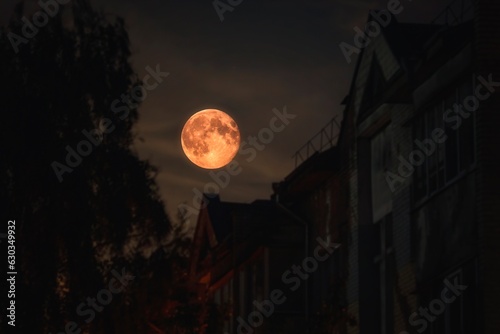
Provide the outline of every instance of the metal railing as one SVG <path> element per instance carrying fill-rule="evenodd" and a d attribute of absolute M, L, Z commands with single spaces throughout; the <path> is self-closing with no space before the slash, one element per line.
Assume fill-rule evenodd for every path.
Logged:
<path fill-rule="evenodd" d="M 340 131 L 340 125 L 337 121 L 338 116 L 335 117 L 305 144 L 294 153 L 292 157 L 295 161 L 295 167 L 296 167 L 315 153 L 317 152 L 321 152 L 336 145 L 336 141 Z M 453 0 L 436 18 L 431 21 L 431 24 L 450 26 L 457 25 L 473 18 L 474 10 L 473 0 Z"/>
<path fill-rule="evenodd" d="M 340 125 L 338 121 L 337 122 L 338 115 L 336 115 L 316 134 L 311 138 L 308 142 L 298 149 L 292 157 L 295 161 L 295 167 L 296 167 L 315 153 L 317 152 L 321 152 L 336 145 L 337 141 L 340 131 Z"/>
<path fill-rule="evenodd" d="M 474 6 L 473 4 L 473 0 L 453 0 L 433 21 L 432 19 L 431 24 L 450 26 L 456 25 L 464 22 L 473 18 L 473 10 Z"/>

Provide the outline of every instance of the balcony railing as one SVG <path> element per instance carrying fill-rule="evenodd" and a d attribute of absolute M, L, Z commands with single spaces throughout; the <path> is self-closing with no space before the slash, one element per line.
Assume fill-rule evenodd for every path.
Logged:
<path fill-rule="evenodd" d="M 315 153 L 317 152 L 321 152 L 332 147 L 336 145 L 337 141 L 340 131 L 340 125 L 338 120 L 337 120 L 339 116 L 335 115 L 326 125 L 305 144 L 295 152 L 295 153 L 292 157 L 295 161 L 295 167 L 296 167 Z"/>
<path fill-rule="evenodd" d="M 448 26 L 453 26 L 464 22 L 473 18 L 473 0 L 453 0 L 433 21 L 432 19 L 431 24 L 441 25 Z"/>

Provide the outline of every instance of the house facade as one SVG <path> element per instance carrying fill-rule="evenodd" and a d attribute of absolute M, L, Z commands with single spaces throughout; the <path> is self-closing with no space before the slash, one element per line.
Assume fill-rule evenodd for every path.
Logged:
<path fill-rule="evenodd" d="M 229 305 L 222 327 L 209 333 L 331 333 L 339 334 L 434 333 L 438 334 L 500 333 L 500 284 L 500 158 L 497 152 L 500 142 L 500 61 L 500 2 L 491 0 L 457 0 L 431 24 L 399 23 L 396 17 L 360 52 L 348 94 L 344 101 L 340 134 L 332 148 L 317 147 L 283 180 L 272 185 L 273 193 L 269 200 L 245 204 L 224 203 L 217 199 L 201 210 L 194 242 L 192 278 L 206 287 L 207 298 L 218 306 Z M 255 312 L 265 313 L 264 301 L 271 300 L 276 288 L 283 293 L 268 316 L 259 317 Z M 311 262 L 318 245 L 323 245 L 323 251 L 333 251 L 322 261 Z M 247 321 L 247 330 L 240 326 L 240 318 Z"/>
<path fill-rule="evenodd" d="M 497 36 L 484 28 L 498 25 L 486 18 L 500 9 L 495 2 L 477 1 L 455 21 L 429 25 L 401 24 L 393 18 L 390 25 L 364 49 L 359 58 L 346 105 L 341 143 L 348 145 L 350 206 L 356 214 L 351 217 L 352 241 L 349 248 L 351 270 L 347 295 L 349 312 L 359 319 L 358 324 L 348 329 L 348 333 L 494 333 L 500 330 L 498 318 L 492 315 L 500 308 L 491 298 L 498 298 L 498 289 L 491 280 L 498 277 L 493 258 L 500 256 L 498 246 L 500 217 L 498 213 L 498 175 L 492 170 L 500 166 L 492 148 L 499 139 L 493 124 L 499 124 L 493 106 L 499 106 L 496 84 L 500 74 L 492 63 L 492 55 L 498 55 Z"/>

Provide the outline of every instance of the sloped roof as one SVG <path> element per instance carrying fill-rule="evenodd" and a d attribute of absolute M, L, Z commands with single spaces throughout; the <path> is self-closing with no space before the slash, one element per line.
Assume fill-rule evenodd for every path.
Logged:
<path fill-rule="evenodd" d="M 406 23 L 400 23 L 395 16 L 391 14 L 392 18 L 390 24 L 386 27 L 381 27 L 381 33 L 384 37 L 392 53 L 402 68 L 407 68 L 407 64 L 411 64 L 421 56 L 427 41 L 438 32 L 443 29 L 443 26 L 432 24 Z M 350 100 L 354 95 L 353 93 L 361 62 L 365 54 L 365 50 L 363 47 L 356 61 L 356 64 L 347 99 L 342 103 L 348 105 Z M 373 18 L 370 14 L 367 19 L 367 22 L 373 21 Z"/>
<path fill-rule="evenodd" d="M 235 231 L 234 230 L 239 228 L 238 223 L 235 219 L 237 217 L 245 217 L 250 221 L 254 222 L 256 218 L 264 216 L 272 216 L 274 208 L 274 203 L 269 200 L 257 200 L 251 203 L 221 202 L 219 195 L 212 197 L 205 195 L 208 201 L 207 208 L 208 213 L 213 230 L 218 243 L 221 243 L 230 237 Z"/>
<path fill-rule="evenodd" d="M 223 241 L 231 232 L 231 212 L 238 208 L 234 205 L 230 205 L 230 203 L 221 202 L 219 195 L 212 197 L 209 195 L 204 195 L 208 202 L 207 209 L 210 220 L 216 238 L 219 243 Z"/>
<path fill-rule="evenodd" d="M 201 208 L 193 242 L 193 250 L 191 260 L 191 274 L 198 279 L 207 275 L 208 279 L 207 283 L 212 284 L 219 281 L 233 269 L 252 259 L 265 246 L 283 241 L 283 235 L 287 235 L 291 242 L 297 242 L 297 238 L 301 240 L 302 234 L 290 232 L 289 226 L 297 227 L 297 222 L 290 224 L 290 217 L 278 207 L 276 203 L 270 200 L 257 200 L 251 203 L 243 203 L 223 202 L 218 195 L 205 195 L 207 206 Z"/>
<path fill-rule="evenodd" d="M 394 16 L 393 19 L 387 27 L 382 29 L 382 32 L 386 39 L 388 44 L 396 58 L 400 61 L 406 58 L 411 58 L 414 56 L 419 56 L 422 52 L 427 41 L 435 34 L 443 28 L 442 26 L 438 25 L 411 23 L 399 23 Z"/>

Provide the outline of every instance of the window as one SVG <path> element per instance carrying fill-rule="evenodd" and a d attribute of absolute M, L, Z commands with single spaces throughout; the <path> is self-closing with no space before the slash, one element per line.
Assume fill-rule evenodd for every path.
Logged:
<path fill-rule="evenodd" d="M 373 222 L 377 222 L 392 211 L 392 193 L 390 189 L 387 185 L 386 176 L 387 171 L 392 167 L 392 153 L 393 151 L 392 128 L 390 124 L 381 131 L 371 139 L 371 182 Z"/>
<path fill-rule="evenodd" d="M 468 79 L 451 92 L 443 99 L 435 103 L 416 119 L 413 126 L 414 149 L 424 153 L 425 159 L 423 164 L 415 167 L 413 187 L 414 198 L 417 202 L 441 189 L 471 168 L 475 161 L 475 136 L 474 131 L 475 117 L 474 113 L 460 112 L 466 97 L 473 95 L 473 81 Z M 447 137 L 444 143 L 435 143 L 435 147 L 421 148 L 427 145 L 418 145 L 417 142 L 426 142 L 433 138 L 433 132 L 437 129 L 442 129 Z"/>
<path fill-rule="evenodd" d="M 475 260 L 467 263 L 462 267 L 445 277 L 443 281 L 435 281 L 432 288 L 431 295 L 427 295 L 426 305 L 429 305 L 428 309 L 432 314 L 434 320 L 428 324 L 428 329 L 425 333 L 436 334 L 464 334 L 473 333 L 477 331 L 478 312 L 477 307 L 477 285 L 476 281 L 477 271 L 477 264 Z M 453 292 L 449 292 L 445 295 L 451 300 L 447 301 L 442 299 L 442 292 L 444 288 L 450 291 L 447 287 L 446 281 L 449 281 L 448 285 L 466 287 L 464 291 L 461 287 Z M 442 306 L 438 307 L 439 303 Z"/>

